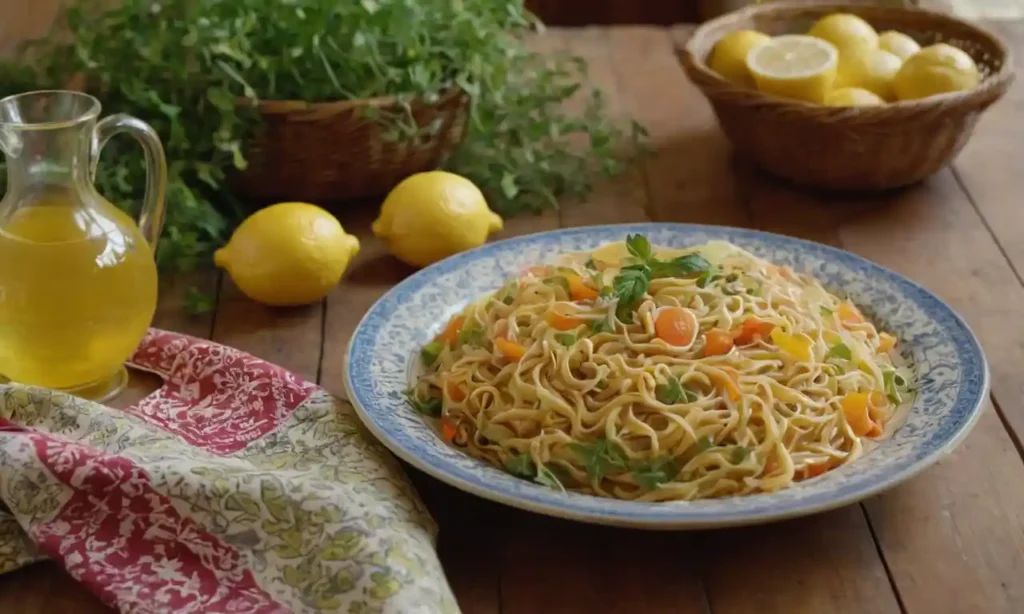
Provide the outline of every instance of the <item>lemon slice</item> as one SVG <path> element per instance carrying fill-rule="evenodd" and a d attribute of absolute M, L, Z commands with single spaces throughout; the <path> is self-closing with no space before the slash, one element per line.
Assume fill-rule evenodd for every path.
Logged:
<path fill-rule="evenodd" d="M 781 97 L 821 103 L 835 80 L 839 55 L 836 47 L 827 41 L 806 35 L 783 35 L 754 48 L 747 57 L 747 65 L 759 90 L 765 93 Z"/>

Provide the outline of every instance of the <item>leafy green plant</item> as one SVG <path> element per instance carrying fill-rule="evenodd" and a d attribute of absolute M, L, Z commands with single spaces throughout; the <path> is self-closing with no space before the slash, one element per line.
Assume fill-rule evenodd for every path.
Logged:
<path fill-rule="evenodd" d="M 540 26 L 518 0 L 126 0 L 108 11 L 104 0 L 78 0 L 65 11 L 67 34 L 28 44 L 13 62 L 0 66 L 0 93 L 66 86 L 76 75 L 84 76 L 86 90 L 100 98 L 108 112 L 128 112 L 150 123 L 162 137 L 170 163 L 166 227 L 159 253 L 161 264 L 187 269 L 209 255 L 245 211 L 230 193 L 231 173 L 246 168 L 245 144 L 259 125 L 256 113 L 243 99 L 298 99 L 313 101 L 398 96 L 400 110 L 376 116 L 393 139 L 415 138 L 431 126 L 417 126 L 408 110 L 411 99 L 432 101 L 457 86 L 473 98 L 467 137 L 445 166 L 472 179 L 484 190 L 493 208 L 505 216 L 557 206 L 558 198 L 584 196 L 595 173 L 616 173 L 644 135 L 636 123 L 619 125 L 607 119 L 603 97 L 597 90 L 586 96 L 581 113 L 571 114 L 564 108 L 585 81 L 586 64 L 576 57 L 533 54 L 523 37 Z M 137 208 L 143 186 L 141 158 L 129 139 L 116 139 L 105 149 L 96 184 L 107 197 L 130 212 Z"/>

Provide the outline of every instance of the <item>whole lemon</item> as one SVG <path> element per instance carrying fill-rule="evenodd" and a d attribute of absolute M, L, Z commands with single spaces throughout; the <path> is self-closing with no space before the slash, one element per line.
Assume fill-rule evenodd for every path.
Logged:
<path fill-rule="evenodd" d="M 225 269 L 242 292 L 254 301 L 273 306 L 289 306 L 310 304 L 323 298 L 339 281 L 352 258 L 359 250 L 359 240 L 345 232 L 341 224 L 329 213 L 314 205 L 305 203 L 281 203 L 263 209 L 251 215 L 236 229 L 227 245 L 216 251 L 214 258 L 216 265 Z"/>
<path fill-rule="evenodd" d="M 912 56 L 905 62 L 893 81 L 894 92 L 900 100 L 913 100 L 946 93 L 962 91 L 975 87 L 981 79 L 976 63 L 966 52 L 945 43 L 941 43 L 924 48 Z"/>
<path fill-rule="evenodd" d="M 413 266 L 423 267 L 457 253 L 482 245 L 490 234 L 503 228 L 502 218 L 490 210 L 482 193 L 470 180 L 455 174 L 441 171 L 433 171 L 415 174 L 405 179 L 389 193 L 384 202 L 379 216 L 372 226 L 374 234 L 385 241 L 390 252 L 399 259 Z"/>
<path fill-rule="evenodd" d="M 878 46 L 878 35 L 874 28 L 863 19 L 855 15 L 844 13 L 835 13 L 823 17 L 814 24 L 809 32 L 810 35 L 827 41 L 836 46 L 841 53 L 856 47 L 869 47 L 873 48 Z"/>
<path fill-rule="evenodd" d="M 716 43 L 708 64 L 710 68 L 732 83 L 751 87 L 755 85 L 746 63 L 747 56 L 752 49 L 770 40 L 769 36 L 753 30 L 741 30 L 728 33 Z"/>
<path fill-rule="evenodd" d="M 879 48 L 895 55 L 904 61 L 916 53 L 921 49 L 919 44 L 911 37 L 903 33 L 896 31 L 886 31 L 879 35 L 878 44 Z"/>
<path fill-rule="evenodd" d="M 847 87 L 834 90 L 828 93 L 823 101 L 826 106 L 875 106 L 884 104 L 886 102 L 874 93 L 865 89 L 854 87 Z"/>
<path fill-rule="evenodd" d="M 854 47 L 840 54 L 835 84 L 836 88 L 846 88 L 850 87 L 861 88 L 872 92 L 884 100 L 893 100 L 895 96 L 892 84 L 894 78 L 901 68 L 902 62 L 897 56 L 877 48 L 861 47 Z"/>

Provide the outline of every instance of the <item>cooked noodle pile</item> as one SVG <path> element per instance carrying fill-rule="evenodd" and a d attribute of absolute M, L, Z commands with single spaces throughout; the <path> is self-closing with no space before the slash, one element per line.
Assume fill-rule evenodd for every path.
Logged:
<path fill-rule="evenodd" d="M 718 242 L 683 250 L 654 249 L 642 235 L 585 254 L 564 255 L 557 264 L 533 267 L 492 294 L 464 309 L 422 353 L 427 370 L 408 394 L 416 409 L 440 418 L 443 437 L 478 458 L 521 477 L 556 488 L 616 498 L 649 501 L 682 500 L 773 491 L 845 464 L 861 454 L 867 440 L 880 438 L 909 393 L 909 368 L 899 365 L 895 338 L 876 329 L 853 304 L 825 290 L 814 278 L 770 264 L 731 244 Z"/>

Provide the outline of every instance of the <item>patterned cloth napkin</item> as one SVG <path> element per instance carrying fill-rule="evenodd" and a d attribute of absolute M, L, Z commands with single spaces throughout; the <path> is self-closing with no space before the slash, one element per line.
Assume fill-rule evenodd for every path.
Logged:
<path fill-rule="evenodd" d="M 226 613 L 339 612 L 350 614 L 459 612 L 434 550 L 435 526 L 396 462 L 365 433 L 351 406 L 291 373 L 239 351 L 210 342 L 152 329 L 133 358 L 133 366 L 161 375 L 166 385 L 131 408 L 116 410 L 55 392 L 16 386 L 0 386 L 0 574 L 42 558 L 55 559 L 102 600 L 124 612 Z"/>

